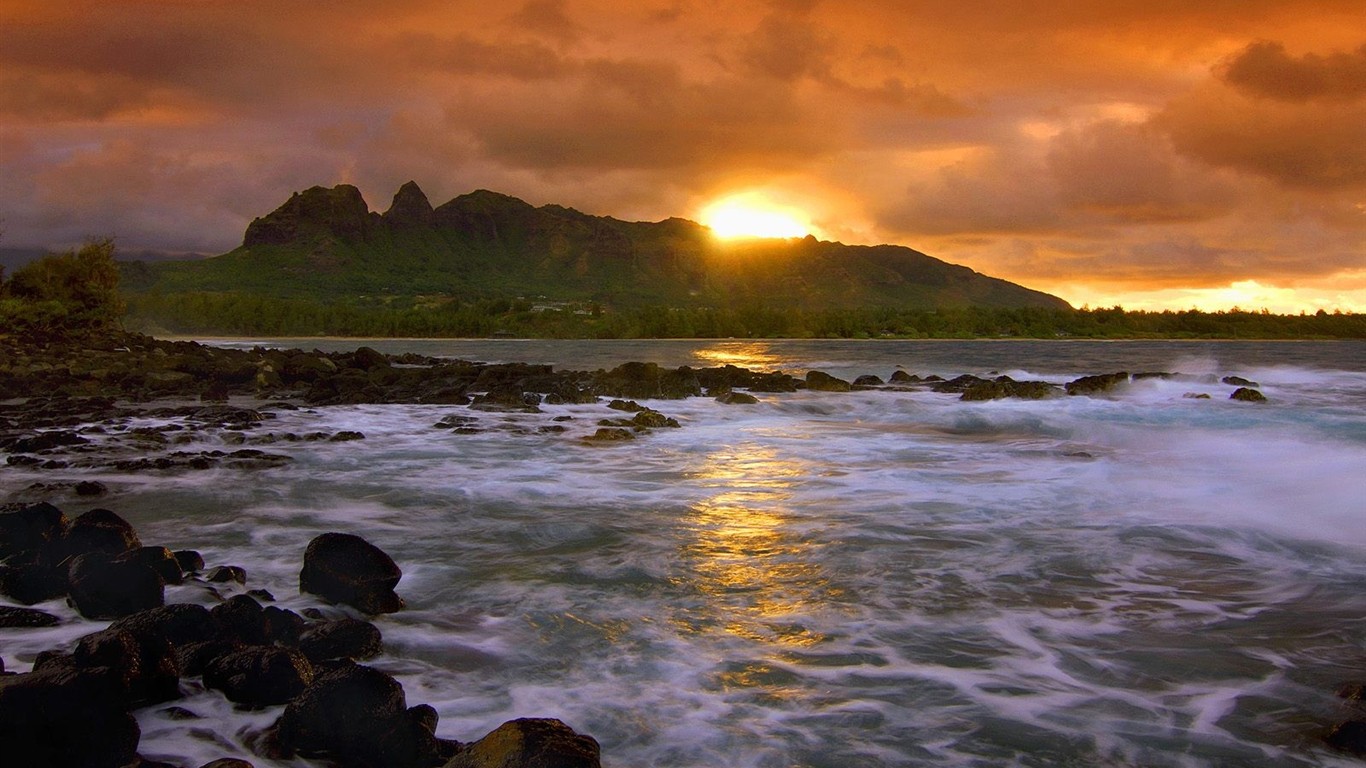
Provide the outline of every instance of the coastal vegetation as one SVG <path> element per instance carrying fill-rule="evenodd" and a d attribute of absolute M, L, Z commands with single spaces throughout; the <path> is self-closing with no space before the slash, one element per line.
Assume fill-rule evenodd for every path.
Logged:
<path fill-rule="evenodd" d="M 450 296 L 366 297 L 328 301 L 314 298 L 276 298 L 237 292 L 128 293 L 128 327 L 154 334 L 272 336 L 609 338 L 1036 338 L 1123 339 L 1146 338 L 1195 339 L 1366 339 L 1366 314 L 1322 311 L 1292 315 L 1239 309 L 1218 312 L 1184 311 L 1133 311 L 1118 307 L 1102 308 L 992 307 L 972 306 L 919 309 L 883 307 L 816 309 L 754 305 L 726 308 L 649 306 L 614 308 L 597 303 L 554 303 L 517 297 L 462 301 Z"/>
<path fill-rule="evenodd" d="M 0 334 L 10 333 L 39 338 L 55 335 L 75 335 L 112 329 L 118 326 L 125 307 L 119 290 L 120 272 L 114 257 L 115 247 L 111 239 L 91 241 L 77 250 L 45 256 L 21 267 L 6 281 L 0 272 Z"/>

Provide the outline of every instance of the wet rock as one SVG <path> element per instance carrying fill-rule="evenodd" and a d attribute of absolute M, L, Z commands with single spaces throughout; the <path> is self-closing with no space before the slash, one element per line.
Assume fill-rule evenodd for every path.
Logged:
<path fill-rule="evenodd" d="M 135 633 L 121 629 L 111 628 L 82 637 L 77 643 L 71 657 L 76 667 L 82 669 L 106 667 L 117 674 L 126 705 L 131 708 L 173 700 L 180 697 L 178 684 L 179 666 L 174 650 L 165 637 L 155 633 Z"/>
<path fill-rule="evenodd" d="M 68 576 L 65 568 L 37 555 L 15 556 L 0 566 L 0 593 L 26 605 L 30 605 L 68 595 Z"/>
<path fill-rule="evenodd" d="M 907 384 L 918 383 L 922 379 L 903 370 L 897 370 L 892 373 L 890 377 L 890 382 L 896 384 Z"/>
<path fill-rule="evenodd" d="M 323 757 L 335 760 L 345 768 L 423 768 L 440 763 L 441 747 L 429 727 L 432 713 L 408 711 L 402 687 L 389 675 L 369 667 L 349 664 L 316 676 L 311 684 L 287 706 L 274 727 L 275 742 L 285 756 Z"/>
<path fill-rule="evenodd" d="M 470 408 L 474 410 L 496 412 L 509 412 L 540 413 L 540 396 L 535 393 L 523 391 L 520 386 L 512 385 L 502 385 L 474 398 Z"/>
<path fill-rule="evenodd" d="M 107 488 L 103 483 L 96 481 L 80 481 L 75 484 L 74 489 L 75 493 L 79 496 L 85 497 L 100 496 L 107 494 Z"/>
<path fill-rule="evenodd" d="M 263 706 L 286 703 L 302 692 L 314 678 L 312 666 L 305 656 L 297 650 L 271 646 L 251 646 L 219 657 L 206 664 L 203 675 L 205 686 L 220 691 L 232 702 L 253 706 Z"/>
<path fill-rule="evenodd" d="M 94 552 L 116 555 L 135 550 L 142 546 L 133 526 L 117 514 L 107 509 L 97 508 L 84 513 L 73 520 L 64 538 L 64 550 L 71 557 Z"/>
<path fill-rule="evenodd" d="M 1208 393 L 1187 392 L 1182 394 L 1182 398 L 1187 399 L 1202 399 L 1207 400 L 1212 398 Z"/>
<path fill-rule="evenodd" d="M 1064 388 L 1068 395 L 1094 395 L 1111 393 L 1117 388 L 1129 382 L 1130 378 L 1127 372 L 1114 373 L 1082 377 L 1065 384 Z"/>
<path fill-rule="evenodd" d="M 634 413 L 644 410 L 646 408 L 633 400 L 612 399 L 607 405 L 610 409 Z"/>
<path fill-rule="evenodd" d="M 306 627 L 299 638 L 299 648 L 313 663 L 336 659 L 366 660 L 377 655 L 382 651 L 382 638 L 380 630 L 372 623 L 350 618 L 324 622 Z"/>
<path fill-rule="evenodd" d="M 815 391 L 844 392 L 851 391 L 852 386 L 848 381 L 840 379 L 818 370 L 813 370 L 808 372 L 805 378 L 806 388 Z"/>
<path fill-rule="evenodd" d="M 401 609 L 404 603 L 393 590 L 403 573 L 390 557 L 377 547 L 359 536 L 342 533 L 325 533 L 312 540 L 305 551 L 303 567 L 300 574 L 300 591 L 317 595 L 331 602 L 350 605 L 368 614 L 391 613 Z"/>
<path fill-rule="evenodd" d="M 0 505 L 0 559 L 23 553 L 35 553 L 62 539 L 71 523 L 61 510 L 48 503 Z"/>
<path fill-rule="evenodd" d="M 244 647 L 240 642 L 224 639 L 213 639 L 204 641 L 186 644 L 175 648 L 177 662 L 183 676 L 190 677 L 203 675 L 206 668 L 215 660 Z"/>
<path fill-rule="evenodd" d="M 349 366 L 358 368 L 368 371 L 380 368 L 386 368 L 390 366 L 388 359 L 385 355 L 370 347 L 361 346 L 350 355 Z"/>
<path fill-rule="evenodd" d="M 449 762 L 445 768 L 578 768 L 600 768 L 600 748 L 596 740 L 589 736 L 576 733 L 561 721 L 554 719 L 524 718 L 507 722 L 479 740 L 469 745 Z"/>
<path fill-rule="evenodd" d="M 137 557 L 154 570 L 161 578 L 165 584 L 176 585 L 183 582 L 183 573 L 175 556 L 170 550 L 164 547 L 144 546 L 136 550 Z"/>
<path fill-rule="evenodd" d="M 139 637 L 161 637 L 174 648 L 210 640 L 218 634 L 219 627 L 209 609 L 197 604 L 179 603 L 146 609 L 114 621 L 109 628 L 128 632 Z"/>
<path fill-rule="evenodd" d="M 330 442 L 347 442 L 361 440 L 365 439 L 365 435 L 358 431 L 343 430 L 334 434 L 327 440 Z"/>
<path fill-rule="evenodd" d="M 36 609 L 7 606 L 0 606 L 0 628 L 35 628 L 56 626 L 61 623 L 58 617 Z"/>
<path fill-rule="evenodd" d="M 242 759 L 232 758 L 220 758 L 200 766 L 200 768 L 255 768 L 254 764 Z"/>
<path fill-rule="evenodd" d="M 1038 381 L 1016 381 L 1004 375 L 993 380 L 980 380 L 965 387 L 960 399 L 966 401 L 978 401 L 1008 398 L 1027 399 L 1043 399 L 1051 397 L 1060 396 L 1061 392 L 1058 388 L 1046 382 Z"/>
<path fill-rule="evenodd" d="M 680 424 L 677 420 L 666 416 L 660 412 L 646 408 L 636 413 L 630 422 L 636 426 L 646 428 L 679 428 Z"/>
<path fill-rule="evenodd" d="M 939 393 L 956 393 L 961 394 L 974 387 L 993 384 L 992 380 L 981 378 L 967 373 L 946 381 L 940 381 L 931 387 L 932 391 Z"/>
<path fill-rule="evenodd" d="M 58 448 L 88 444 L 90 440 L 73 431 L 46 431 L 34 435 L 30 437 L 18 439 L 8 446 L 8 450 L 14 453 L 35 453 L 52 450 Z"/>
<path fill-rule="evenodd" d="M 103 552 L 94 552 L 73 558 L 68 573 L 68 587 L 71 601 L 83 617 L 94 619 L 106 619 L 123 617 L 145 609 L 161 606 L 164 602 L 164 586 L 160 576 L 134 553 L 112 556 Z"/>
<path fill-rule="evenodd" d="M 628 399 L 678 399 L 702 395 L 702 386 L 696 372 L 686 366 L 672 370 L 660 368 L 656 363 L 629 362 L 596 376 L 591 387 L 593 394 Z"/>
<path fill-rule="evenodd" d="M 1260 386 L 1258 383 L 1239 376 L 1231 376 L 1224 376 L 1220 381 L 1225 384 L 1237 387 L 1241 387 L 1256 388 Z"/>
<path fill-rule="evenodd" d="M 210 613 L 220 629 L 219 638 L 231 640 L 247 645 L 263 645 L 273 642 L 273 636 L 268 618 L 263 607 L 253 598 L 247 595 L 236 595 L 210 609 Z"/>
<path fill-rule="evenodd" d="M 1240 387 L 1233 392 L 1230 396 L 1231 400 L 1243 402 L 1262 403 L 1267 402 L 1267 398 L 1258 390 L 1246 387 Z"/>
<path fill-rule="evenodd" d="M 1360 720 L 1350 720 L 1335 725 L 1323 739 L 1332 748 L 1361 757 L 1366 757 L 1366 721 Z"/>
<path fill-rule="evenodd" d="M 228 566 L 217 566 L 205 572 L 203 576 L 204 580 L 213 583 L 235 583 L 245 585 L 247 580 L 247 575 L 245 569 L 239 566 L 226 565 Z"/>
<path fill-rule="evenodd" d="M 595 431 L 593 435 L 584 437 L 585 440 L 595 442 L 614 442 L 627 441 L 635 439 L 635 435 L 630 429 L 619 427 L 601 427 Z"/>
<path fill-rule="evenodd" d="M 202 556 L 199 552 L 192 550 L 179 550 L 172 553 L 183 573 L 197 572 L 201 570 L 206 566 Z"/>
<path fill-rule="evenodd" d="M 856 377 L 852 384 L 855 387 L 877 387 L 885 384 L 884 380 L 875 375 L 866 374 Z"/>
<path fill-rule="evenodd" d="M 760 400 L 752 395 L 744 392 L 739 392 L 729 391 L 719 395 L 714 399 L 719 403 L 729 405 L 743 405 L 758 404 Z"/>
<path fill-rule="evenodd" d="M 54 666 L 49 669 L 0 678 L 0 751 L 6 765 L 52 768 L 123 768 L 135 760 L 140 731 L 136 720 L 125 711 L 118 684 L 108 670 L 82 670 L 67 666 Z"/>

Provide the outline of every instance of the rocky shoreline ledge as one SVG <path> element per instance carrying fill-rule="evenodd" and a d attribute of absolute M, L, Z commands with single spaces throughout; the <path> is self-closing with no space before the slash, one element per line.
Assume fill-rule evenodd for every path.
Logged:
<path fill-rule="evenodd" d="M 535 427 L 535 433 L 566 433 L 590 444 L 627 441 L 655 429 L 677 428 L 680 422 L 636 400 L 670 400 L 706 396 L 726 405 L 756 405 L 757 394 L 799 391 L 922 390 L 953 394 L 965 401 L 1117 395 L 1132 382 L 1155 378 L 1188 382 L 1194 389 L 1186 397 L 1211 398 L 1200 386 L 1233 385 L 1232 400 L 1266 402 L 1256 383 L 1236 376 L 1192 376 L 1169 372 L 1111 373 L 1087 376 L 1063 384 L 964 374 L 951 379 L 896 371 L 886 380 L 870 373 L 848 381 L 814 370 L 800 378 L 778 371 L 760 372 L 734 366 L 671 369 L 636 361 L 606 371 L 558 371 L 547 365 L 475 362 L 414 355 L 387 355 L 363 346 L 351 352 L 219 348 L 188 341 L 165 341 L 137 334 L 109 333 L 80 340 L 37 344 L 0 337 L 0 446 L 8 465 L 40 469 L 104 469 L 122 473 L 215 468 L 260 469 L 286 464 L 292 459 L 270 447 L 285 443 L 362 441 L 361 432 L 280 432 L 268 428 L 278 412 L 356 404 L 423 404 L 447 408 L 432 426 L 461 435 L 480 432 L 479 414 L 542 413 L 542 405 L 604 403 L 611 411 L 589 425 L 569 424 L 564 416 Z M 98 486 L 74 489 L 98 495 Z"/>

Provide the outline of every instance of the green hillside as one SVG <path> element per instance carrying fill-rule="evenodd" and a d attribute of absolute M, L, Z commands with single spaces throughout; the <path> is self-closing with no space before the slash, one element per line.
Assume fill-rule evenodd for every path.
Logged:
<path fill-rule="evenodd" d="M 524 297 L 535 301 L 593 303 L 617 310 L 653 306 L 726 309 L 752 305 L 810 310 L 868 308 L 930 309 L 963 306 L 1065 308 L 1067 304 L 1056 297 L 983 275 L 901 246 L 851 246 L 812 239 L 720 242 L 701 224 L 676 218 L 653 223 L 627 222 L 553 205 L 535 207 L 512 197 L 480 189 L 434 208 L 414 182 L 399 189 L 388 211 L 373 213 L 355 186 L 315 187 L 294 195 L 276 210 L 250 223 L 241 247 L 220 256 L 197 261 L 124 264 L 123 287 L 131 296 L 228 293 L 261 298 L 358 301 L 421 297 L 426 301 L 467 302 Z"/>

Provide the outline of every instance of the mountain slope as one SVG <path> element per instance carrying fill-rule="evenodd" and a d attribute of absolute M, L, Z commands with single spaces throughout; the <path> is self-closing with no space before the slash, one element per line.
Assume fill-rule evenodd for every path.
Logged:
<path fill-rule="evenodd" d="M 415 182 L 403 184 L 385 213 L 372 212 L 355 186 L 315 187 L 296 194 L 273 212 L 250 222 L 241 247 L 220 256 L 196 262 L 128 266 L 124 281 L 128 291 L 232 291 L 273 296 L 323 298 L 376 295 L 448 295 L 460 298 L 542 297 L 555 301 L 594 301 L 621 307 L 651 305 L 726 307 L 746 304 L 813 309 L 879 306 L 915 308 L 973 305 L 1000 307 L 1067 307 L 1061 299 L 953 265 L 901 246 L 851 246 L 812 239 L 718 242 L 706 227 L 677 217 L 654 223 L 620 221 L 554 205 L 538 207 L 506 195 L 479 189 L 434 208 Z"/>

